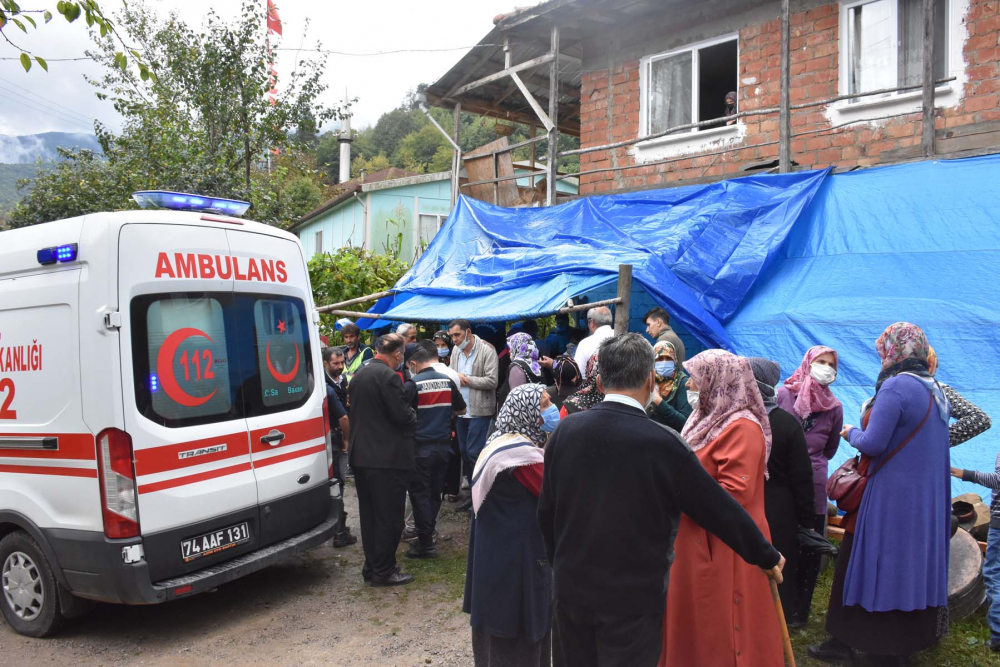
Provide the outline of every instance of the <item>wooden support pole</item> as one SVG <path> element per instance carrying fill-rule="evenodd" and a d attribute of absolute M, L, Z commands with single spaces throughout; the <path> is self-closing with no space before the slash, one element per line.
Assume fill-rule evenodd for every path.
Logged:
<path fill-rule="evenodd" d="M 367 295 L 346 301 L 327 305 L 319 307 L 316 310 L 322 313 L 326 313 L 336 309 L 340 309 L 348 306 L 377 300 L 387 296 L 393 295 L 394 291 L 384 291 L 377 293 Z"/>
<path fill-rule="evenodd" d="M 459 88 L 451 93 L 452 97 L 460 96 L 465 93 L 492 82 L 500 80 L 508 77 L 510 72 L 519 72 L 543 65 L 553 61 L 555 58 L 552 53 L 544 55 L 507 68 L 498 72 L 486 76 L 478 80 Z"/>
<path fill-rule="evenodd" d="M 615 335 L 622 335 L 628 332 L 630 316 L 630 297 L 632 282 L 632 265 L 619 265 L 617 300 L 618 304 L 614 327 Z"/>
<path fill-rule="evenodd" d="M 382 314 L 374 313 L 369 313 L 350 311 L 336 309 L 334 310 L 326 310 L 321 312 L 338 317 L 351 317 L 361 319 L 379 319 Z"/>
<path fill-rule="evenodd" d="M 934 101 L 934 4 L 934 0 L 923 0 L 923 35 L 922 68 L 922 147 L 924 156 L 929 157 L 934 155 L 935 118 Z"/>
<path fill-rule="evenodd" d="M 552 26 L 551 31 L 551 47 L 548 55 L 552 57 L 550 73 L 549 90 L 549 119 L 552 126 L 548 131 L 548 139 L 547 188 L 546 205 L 551 206 L 556 204 L 558 160 L 558 151 L 557 147 L 558 137 L 559 64 L 560 35 L 558 26 Z"/>
<path fill-rule="evenodd" d="M 535 143 L 531 143 L 529 151 L 529 167 L 530 171 L 535 171 L 536 147 Z M 530 138 L 535 140 L 537 127 L 535 124 L 530 124 Z M 533 190 L 535 186 L 535 178 L 531 176 L 530 183 L 531 190 Z"/>
<path fill-rule="evenodd" d="M 606 306 L 615 305 L 621 303 L 619 298 L 605 300 L 571 306 L 563 307 L 556 311 L 557 314 L 567 314 L 575 312 L 579 312 L 602 306 Z"/>
<path fill-rule="evenodd" d="M 788 173 L 791 168 L 791 145 L 790 100 L 790 15 L 789 0 L 782 0 L 781 11 L 781 48 L 780 71 L 780 100 L 779 123 L 779 173 Z"/>

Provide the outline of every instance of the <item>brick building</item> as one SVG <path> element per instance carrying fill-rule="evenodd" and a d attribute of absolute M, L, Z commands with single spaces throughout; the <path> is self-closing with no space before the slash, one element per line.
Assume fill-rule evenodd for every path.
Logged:
<path fill-rule="evenodd" d="M 528 68 L 520 76 L 536 104 L 530 104 L 520 87 L 495 74 L 550 52 L 553 28 L 558 28 L 558 85 L 555 103 L 557 131 L 579 136 L 582 150 L 620 142 L 628 144 L 581 154 L 581 195 L 711 181 L 778 168 L 781 115 L 781 2 L 753 0 L 553 0 L 497 18 L 493 29 L 476 48 L 427 91 L 433 103 L 522 122 L 539 123 L 536 106 L 553 111 L 550 80 Z M 789 153 L 793 168 L 833 167 L 839 171 L 926 157 L 921 139 L 924 30 L 924 0 L 798 0 L 789 4 Z M 933 5 L 934 137 L 933 155 L 950 157 L 995 152 L 1000 142 L 1000 2 L 981 0 L 935 0 Z M 467 91 L 468 81 L 497 78 Z M 736 107 L 726 107 L 726 95 L 736 92 Z M 664 135 L 668 128 L 687 128 Z"/>

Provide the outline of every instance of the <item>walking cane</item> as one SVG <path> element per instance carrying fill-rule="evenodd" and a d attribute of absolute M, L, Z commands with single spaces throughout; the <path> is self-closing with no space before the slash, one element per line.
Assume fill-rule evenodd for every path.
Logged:
<path fill-rule="evenodd" d="M 784 614 L 783 609 L 775 579 L 769 577 L 770 588 L 776 611 L 778 618 L 782 636 L 784 652 L 786 659 L 786 663 L 788 667 L 796 667 L 796 663 Z"/>

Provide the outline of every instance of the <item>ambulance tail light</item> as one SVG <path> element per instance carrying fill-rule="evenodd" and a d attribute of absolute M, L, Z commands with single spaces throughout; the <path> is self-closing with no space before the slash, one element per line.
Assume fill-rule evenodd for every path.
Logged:
<path fill-rule="evenodd" d="M 97 440 L 98 446 L 98 469 L 101 489 L 103 521 L 106 536 L 114 539 L 137 537 L 139 533 L 136 486 L 133 465 L 133 450 L 131 437 L 124 431 L 110 427 L 99 433 Z"/>
<path fill-rule="evenodd" d="M 332 443 L 332 436 L 330 426 L 330 421 L 329 398 L 323 398 L 323 419 L 325 439 L 327 464 L 328 464 L 328 479 L 334 479 L 334 455 Z"/>

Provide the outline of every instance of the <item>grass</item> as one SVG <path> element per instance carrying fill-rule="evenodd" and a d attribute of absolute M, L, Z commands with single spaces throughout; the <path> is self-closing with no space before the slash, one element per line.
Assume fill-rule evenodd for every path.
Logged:
<path fill-rule="evenodd" d="M 913 656 L 913 664 L 919 667 L 1000 667 L 1000 656 L 990 651 L 988 645 L 990 635 L 986 620 L 985 605 L 975 614 L 960 621 L 951 623 L 950 634 L 933 649 Z M 791 632 L 791 639 L 798 667 L 824 667 L 828 664 L 810 658 L 807 653 L 807 645 L 821 643 L 829 637 L 824 629 L 827 605 L 829 601 L 833 569 L 831 564 L 822 574 L 817 584 L 808 626 L 800 630 Z"/>

